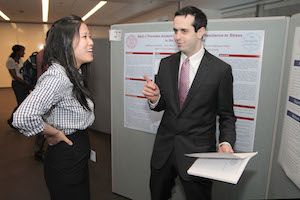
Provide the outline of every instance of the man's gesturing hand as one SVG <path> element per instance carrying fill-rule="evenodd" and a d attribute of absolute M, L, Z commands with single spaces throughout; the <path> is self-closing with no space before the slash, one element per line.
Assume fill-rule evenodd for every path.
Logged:
<path fill-rule="evenodd" d="M 144 84 L 143 92 L 142 92 L 145 97 L 152 103 L 156 103 L 160 95 L 160 91 L 158 86 L 150 79 L 149 78 L 149 77 L 145 75 L 144 78 L 146 81 L 145 86 Z"/>

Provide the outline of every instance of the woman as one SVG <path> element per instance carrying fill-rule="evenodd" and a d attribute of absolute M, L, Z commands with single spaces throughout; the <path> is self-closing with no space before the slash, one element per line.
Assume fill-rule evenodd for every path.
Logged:
<path fill-rule="evenodd" d="M 23 65 L 23 62 L 22 57 L 24 57 L 25 51 L 25 47 L 17 44 L 12 47 L 12 51 L 13 51 L 10 55 L 6 63 L 6 67 L 7 67 L 12 78 L 12 86 L 15 96 L 16 96 L 17 104 L 16 109 L 15 107 L 14 112 L 17 108 L 22 102 L 26 97 L 28 94 L 28 90 L 26 82 L 23 79 L 23 77 L 20 71 Z M 12 116 L 7 120 L 8 124 L 12 127 L 11 122 L 12 124 Z"/>
<path fill-rule="evenodd" d="M 93 60 L 93 43 L 87 25 L 83 23 L 80 17 L 74 16 L 69 16 L 56 21 L 51 28 L 46 43 L 44 53 L 44 60 L 49 67 L 47 71 L 43 73 L 39 79 L 35 88 L 19 107 L 14 114 L 14 118 L 13 125 L 19 129 L 21 133 L 27 136 L 32 136 L 42 132 L 49 146 L 45 154 L 44 169 L 45 180 L 52 200 L 72 199 L 73 200 L 86 200 L 90 199 L 89 186 L 88 161 L 90 153 L 90 145 L 86 129 L 94 122 L 94 107 L 90 93 L 86 86 L 86 70 L 87 64 Z"/>

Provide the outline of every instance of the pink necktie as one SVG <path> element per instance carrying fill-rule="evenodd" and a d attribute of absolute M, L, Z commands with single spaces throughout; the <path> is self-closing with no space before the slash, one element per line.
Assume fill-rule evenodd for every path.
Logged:
<path fill-rule="evenodd" d="M 178 90 L 179 96 L 180 109 L 182 106 L 185 100 L 189 90 L 189 73 L 190 67 L 189 60 L 190 59 L 186 58 L 183 63 L 181 67 L 179 82 Z"/>

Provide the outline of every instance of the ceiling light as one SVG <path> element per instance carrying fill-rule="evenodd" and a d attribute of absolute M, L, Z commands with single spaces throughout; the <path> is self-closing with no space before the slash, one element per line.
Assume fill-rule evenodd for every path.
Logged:
<path fill-rule="evenodd" d="M 43 22 L 48 22 L 48 18 L 49 6 L 49 0 L 42 0 L 42 14 L 43 20 L 42 18 Z"/>
<path fill-rule="evenodd" d="M 83 22 L 84 21 L 92 15 L 99 9 L 107 3 L 107 1 L 100 1 L 94 8 L 89 11 L 86 15 L 82 17 Z"/>
<path fill-rule="evenodd" d="M 4 19 L 8 21 L 11 19 L 8 17 L 0 10 L 0 16 Z"/>
<path fill-rule="evenodd" d="M 47 24 L 43 24 L 43 31 L 45 35 L 49 29 Z"/>

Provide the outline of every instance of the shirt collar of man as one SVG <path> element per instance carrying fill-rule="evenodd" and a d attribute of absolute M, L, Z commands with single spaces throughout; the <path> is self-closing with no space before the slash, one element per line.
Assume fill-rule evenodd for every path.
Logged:
<path fill-rule="evenodd" d="M 190 68 L 191 66 L 191 72 L 194 74 L 196 74 L 197 71 L 201 61 L 204 55 L 205 51 L 203 45 L 202 45 L 201 49 L 189 58 Z M 184 53 L 181 53 L 180 62 L 180 68 L 182 64 L 187 57 Z"/>

